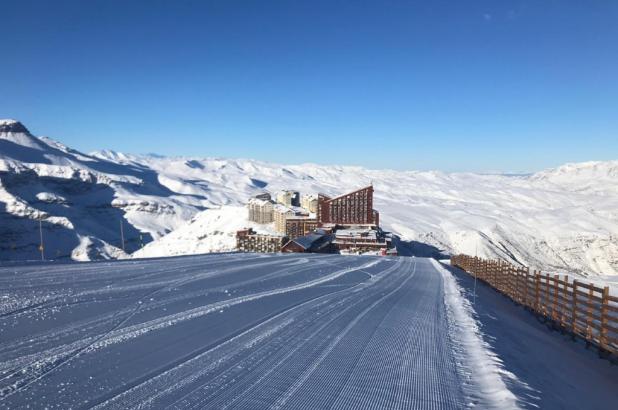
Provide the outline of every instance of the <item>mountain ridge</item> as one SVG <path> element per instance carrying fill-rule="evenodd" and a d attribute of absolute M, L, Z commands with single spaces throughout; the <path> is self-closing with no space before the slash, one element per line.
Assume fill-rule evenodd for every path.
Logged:
<path fill-rule="evenodd" d="M 615 239 L 618 235 L 618 161 L 594 161 L 566 164 L 527 175 L 515 175 L 367 169 L 359 166 L 329 166 L 314 164 L 284 165 L 248 159 L 238 159 L 136 155 L 107 150 L 84 154 L 52 139 L 16 132 L 0 132 L 0 140 L 11 138 L 10 144 L 0 145 L 0 208 L 5 228 L 0 234 L 12 243 L 0 248 L 0 259 L 36 258 L 37 234 L 33 220 L 42 216 L 52 238 L 59 223 L 65 230 L 60 236 L 71 238 L 57 256 L 85 259 L 129 256 L 122 252 L 118 234 L 120 221 L 126 224 L 128 241 L 127 252 L 133 252 L 147 244 L 148 256 L 164 256 L 170 253 L 170 246 L 157 250 L 156 242 L 170 232 L 185 229 L 188 240 L 192 240 L 191 221 L 225 206 L 242 206 L 250 196 L 263 190 L 295 189 L 307 193 L 340 194 L 371 183 L 376 187 L 375 206 L 381 213 L 384 226 L 412 245 L 422 243 L 444 252 L 460 252 L 488 257 L 498 257 L 556 271 L 570 270 L 584 274 L 618 276 L 618 250 Z M 195 246 L 199 251 L 222 250 L 231 242 L 226 240 L 213 247 Z M 35 142 L 42 147 L 35 156 L 30 146 Z M 221 211 L 222 215 L 234 215 L 238 213 Z"/>

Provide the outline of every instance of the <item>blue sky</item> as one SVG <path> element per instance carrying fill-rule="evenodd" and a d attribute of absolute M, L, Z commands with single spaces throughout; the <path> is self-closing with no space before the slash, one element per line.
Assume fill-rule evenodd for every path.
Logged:
<path fill-rule="evenodd" d="M 2 1 L 2 34 L 0 38 L 0 118 L 18 118 L 37 135 L 48 135 L 84 152 L 104 148 L 137 153 L 154 152 L 169 155 L 244 157 L 287 163 L 357 164 L 375 168 L 438 169 L 449 171 L 532 171 L 571 161 L 618 159 L 618 1 L 612 1 L 318 1 L 75 1 Z"/>

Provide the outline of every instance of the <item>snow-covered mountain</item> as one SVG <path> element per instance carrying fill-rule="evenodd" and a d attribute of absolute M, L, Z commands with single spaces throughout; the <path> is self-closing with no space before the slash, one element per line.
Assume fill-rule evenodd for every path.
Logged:
<path fill-rule="evenodd" d="M 138 163 L 126 163 L 110 161 L 81 153 L 48 138 L 32 136 L 22 124 L 13 120 L 0 120 L 0 259 L 34 259 L 38 257 L 39 234 L 39 220 L 42 224 L 46 257 L 51 258 L 69 257 L 79 260 L 119 257 L 125 255 L 121 248 L 120 226 L 122 221 L 126 252 L 133 252 L 145 243 L 162 236 L 184 223 L 197 212 L 217 204 L 197 196 L 176 193 L 161 183 L 156 172 Z"/>
<path fill-rule="evenodd" d="M 6 120 L 0 122 L 0 250 L 0 259 L 37 258 L 38 218 L 42 219 L 49 256 L 69 256 L 78 259 L 121 256 L 119 226 L 123 219 L 128 253 L 137 250 L 144 243 L 154 240 L 134 256 L 156 256 L 230 249 L 233 245 L 233 230 L 245 225 L 243 205 L 250 196 L 265 190 L 294 189 L 307 193 L 339 194 L 373 183 L 375 190 L 375 206 L 381 213 L 381 224 L 401 237 L 408 252 L 419 254 L 461 252 L 488 257 L 500 257 L 548 270 L 618 277 L 618 161 L 577 163 L 529 175 L 501 175 L 383 170 L 371 170 L 360 167 L 306 164 L 289 166 L 244 159 L 200 158 L 172 158 L 149 155 L 143 156 L 101 151 L 86 155 L 47 138 L 33 137 L 21 123 Z"/>

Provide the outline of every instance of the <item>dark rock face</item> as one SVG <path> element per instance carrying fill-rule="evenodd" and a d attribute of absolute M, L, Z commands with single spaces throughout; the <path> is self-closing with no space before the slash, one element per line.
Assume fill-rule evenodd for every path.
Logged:
<path fill-rule="evenodd" d="M 7 122 L 0 122 L 0 133 L 19 133 L 30 134 L 29 130 L 21 123 L 17 121 L 11 121 Z"/>

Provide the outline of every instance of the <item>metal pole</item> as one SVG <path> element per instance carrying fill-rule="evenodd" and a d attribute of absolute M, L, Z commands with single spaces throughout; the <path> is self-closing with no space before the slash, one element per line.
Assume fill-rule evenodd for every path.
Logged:
<path fill-rule="evenodd" d="M 40 216 L 39 218 L 39 222 L 40 240 L 40 244 L 39 248 L 41 255 L 41 260 L 45 262 L 44 251 L 43 233 L 42 230 L 42 216 Z"/>
<path fill-rule="evenodd" d="M 121 236 L 122 250 L 125 251 L 125 244 L 123 228 L 123 222 L 121 218 L 120 223 L 120 230 Z"/>

